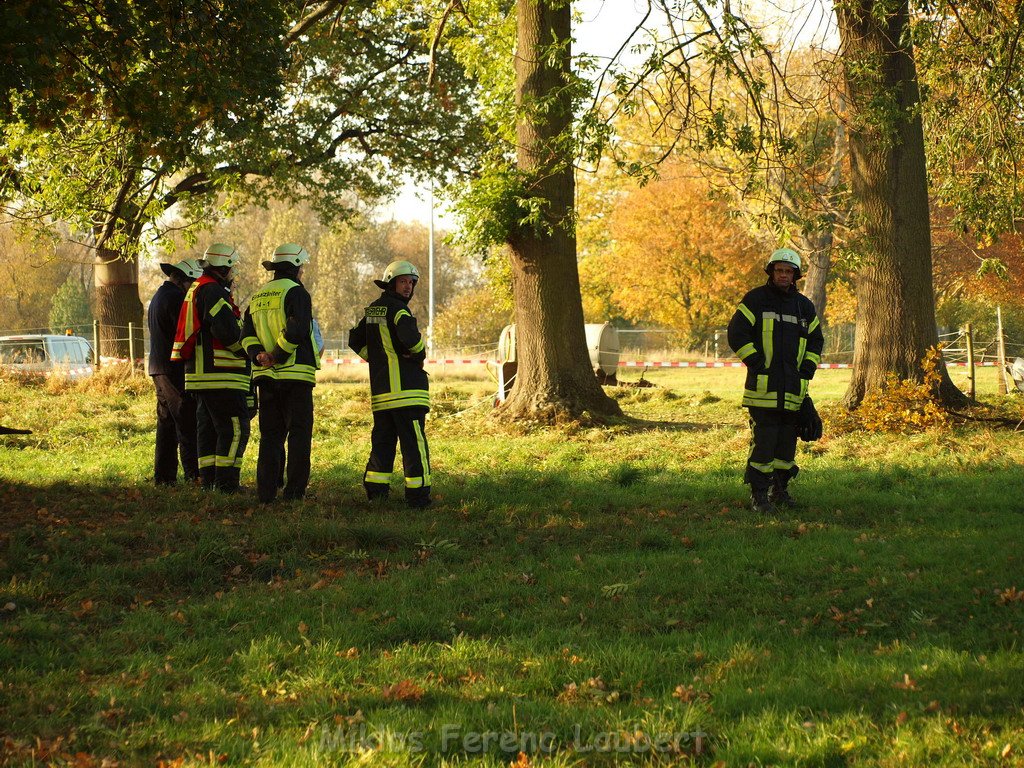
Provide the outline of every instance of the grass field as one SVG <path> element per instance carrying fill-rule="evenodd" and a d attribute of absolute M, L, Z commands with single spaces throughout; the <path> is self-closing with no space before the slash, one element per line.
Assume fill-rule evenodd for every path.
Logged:
<path fill-rule="evenodd" d="M 800 449 L 801 474 L 792 487 L 804 507 L 766 518 L 751 514 L 740 478 L 748 437 L 738 398 L 741 370 L 649 371 L 652 388 L 613 390 L 631 421 L 606 428 L 512 428 L 489 419 L 489 382 L 437 376 L 429 429 L 437 503 L 426 512 L 366 502 L 359 487 L 369 442 L 367 395 L 359 381 L 318 386 L 311 499 L 271 506 L 183 487 L 162 492 L 150 486 L 153 403 L 148 379 L 26 387 L 0 379 L 0 423 L 34 429 L 31 436 L 0 438 L 0 765 L 538 765 L 645 764 L 853 766 L 1024 765 L 1024 554 L 1021 550 L 1024 460 L 1020 434 L 983 422 L 909 435 L 833 434 Z M 827 415 L 849 379 L 847 371 L 821 371 L 811 390 Z M 258 438 L 255 427 L 242 481 L 252 487 Z M 995 402 L 995 371 L 985 369 L 979 386 L 984 400 Z M 1014 399 L 1003 413 L 1024 410 Z"/>

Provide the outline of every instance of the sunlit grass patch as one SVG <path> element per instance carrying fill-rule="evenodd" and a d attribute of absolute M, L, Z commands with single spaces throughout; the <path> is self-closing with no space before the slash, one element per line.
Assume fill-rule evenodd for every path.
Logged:
<path fill-rule="evenodd" d="M 1024 613 L 1018 546 L 1024 459 L 1017 435 L 988 423 L 910 435 L 833 435 L 801 449 L 794 493 L 803 505 L 770 517 L 751 514 L 740 478 L 748 437 L 736 371 L 650 371 L 662 394 L 620 400 L 633 420 L 610 427 L 516 428 L 492 420 L 485 383 L 448 381 L 435 387 L 437 407 L 428 422 L 437 503 L 425 512 L 405 508 L 398 464 L 390 502 L 370 505 L 360 488 L 371 426 L 365 382 L 318 385 L 311 499 L 262 507 L 251 497 L 151 487 L 153 402 L 150 388 L 49 391 L 0 381 L 0 407 L 35 433 L 4 439 L 0 483 L 0 661 L 5 734 L 0 763 L 240 764 L 277 765 L 628 764 L 947 765 L 1011 763 L 1024 747 L 1024 671 L 1019 649 Z M 826 409 L 841 395 L 846 371 L 822 371 L 812 387 Z M 243 484 L 253 485 L 258 429 L 243 469 Z"/>

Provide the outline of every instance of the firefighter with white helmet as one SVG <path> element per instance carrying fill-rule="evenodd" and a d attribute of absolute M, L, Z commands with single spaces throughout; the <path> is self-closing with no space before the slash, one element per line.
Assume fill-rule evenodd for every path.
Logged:
<path fill-rule="evenodd" d="M 168 278 L 156 291 L 150 302 L 147 313 L 150 348 L 147 370 L 153 381 L 157 400 L 157 412 L 154 465 L 154 480 L 157 485 L 174 485 L 177 480 L 179 458 L 185 482 L 195 482 L 198 478 L 198 464 L 196 426 L 196 402 L 192 394 L 185 391 L 185 371 L 183 362 L 170 360 L 180 309 L 189 285 L 203 273 L 196 259 L 188 258 L 175 263 L 161 263 L 160 268 Z"/>
<path fill-rule="evenodd" d="M 796 289 L 796 281 L 802 277 L 800 256 L 791 248 L 779 248 L 771 254 L 765 266 L 768 279 L 766 284 L 747 292 L 728 325 L 728 344 L 746 366 L 746 380 L 742 405 L 749 409 L 752 444 L 743 479 L 751 487 L 753 511 L 772 514 L 778 506 L 795 506 L 788 489 L 789 481 L 799 472 L 795 460 L 800 409 L 821 358 L 823 336 L 813 303 Z"/>
<path fill-rule="evenodd" d="M 241 315 L 231 295 L 232 269 L 239 258 L 235 248 L 225 243 L 214 243 L 208 247 L 199 263 L 203 273 L 190 287 L 181 308 L 171 358 L 185 361 L 185 389 L 197 397 L 197 423 L 200 482 L 202 486 L 230 493 L 238 490 L 241 465 L 250 432 L 250 416 L 247 401 L 251 385 L 251 366 L 241 345 Z"/>
<path fill-rule="evenodd" d="M 396 454 L 396 442 L 400 444 L 403 462 L 406 501 L 410 506 L 421 508 L 431 504 L 431 480 L 429 452 L 425 431 L 425 417 L 429 409 L 428 377 L 423 367 L 425 359 L 425 343 L 408 306 L 419 278 L 417 267 L 408 261 L 396 260 L 387 265 L 380 280 L 373 280 L 383 291 L 380 297 L 366 308 L 358 325 L 350 331 L 349 346 L 369 364 L 373 427 L 371 435 L 371 452 L 364 475 L 364 487 L 370 500 L 387 498 Z"/>
<path fill-rule="evenodd" d="M 319 348 L 315 337 L 311 297 L 301 280 L 305 265 L 311 260 L 308 251 L 300 244 L 286 243 L 276 248 L 271 259 L 261 262 L 273 277 L 251 297 L 244 316 L 242 344 L 254 364 L 253 378 L 260 395 L 259 421 L 260 441 L 257 465 L 257 497 L 262 504 L 273 501 L 281 481 L 285 456 L 283 495 L 286 500 L 300 500 L 305 494 L 310 474 L 311 446 L 314 417 L 312 391 L 315 385 L 316 370 L 320 367 Z"/>

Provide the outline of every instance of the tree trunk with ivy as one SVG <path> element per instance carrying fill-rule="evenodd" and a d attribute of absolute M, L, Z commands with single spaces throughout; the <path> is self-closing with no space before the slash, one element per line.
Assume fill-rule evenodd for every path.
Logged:
<path fill-rule="evenodd" d="M 528 194 L 542 205 L 543 227 L 524 227 L 508 238 L 515 309 L 518 373 L 514 389 L 499 413 L 505 418 L 549 421 L 621 414 L 618 404 L 604 393 L 592 370 L 586 346 L 574 231 L 574 173 L 569 135 L 573 115 L 570 88 L 570 60 L 571 10 L 569 0 L 517 0 L 517 33 L 516 72 L 518 169 L 530 182 Z"/>
<path fill-rule="evenodd" d="M 138 263 L 136 258 L 122 258 L 117 252 L 106 249 L 99 249 L 94 263 L 95 315 L 100 325 L 100 347 L 101 355 L 128 359 L 130 350 L 129 339 L 129 324 L 132 324 L 134 340 L 134 354 L 137 359 L 144 357 L 143 324 L 143 306 L 139 297 Z"/>
<path fill-rule="evenodd" d="M 866 264 L 857 275 L 856 292 L 858 303 L 853 375 L 844 402 L 854 408 L 868 394 L 882 387 L 888 375 L 921 382 L 924 375 L 922 364 L 928 349 L 938 344 L 932 276 L 930 227 L 925 156 L 916 67 L 908 36 L 909 8 L 906 0 L 844 0 L 836 5 L 843 55 L 853 192 L 868 248 Z M 938 395 L 948 403 L 962 402 L 964 397 L 942 368 Z"/>

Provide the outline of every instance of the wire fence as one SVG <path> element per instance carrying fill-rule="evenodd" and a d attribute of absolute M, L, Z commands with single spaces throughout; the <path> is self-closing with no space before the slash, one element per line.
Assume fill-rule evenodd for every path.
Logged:
<path fill-rule="evenodd" d="M 685 337 L 676 330 L 656 328 L 640 329 L 617 329 L 620 361 L 650 361 L 654 363 L 689 362 L 721 362 L 738 360 L 728 346 L 725 329 L 716 329 L 696 344 L 685 344 Z M 132 359 L 141 367 L 149 351 L 148 329 L 143 325 L 101 325 L 97 321 L 87 324 L 76 324 L 57 329 L 46 327 L 0 329 L 0 337 L 55 335 L 85 337 L 99 362 Z M 826 332 L 826 344 L 821 361 L 826 364 L 852 364 L 856 329 L 851 324 L 829 326 Z M 494 344 L 481 344 L 431 350 L 429 357 L 442 362 L 461 361 L 479 362 L 496 359 L 497 339 Z M 940 332 L 939 337 L 947 363 L 966 364 L 968 352 L 966 328 Z M 972 340 L 974 365 L 991 364 L 999 360 L 999 336 L 984 337 L 973 335 Z M 348 348 L 347 338 L 329 337 L 324 340 L 324 357 L 333 361 L 355 358 L 354 352 Z M 1006 361 L 1024 356 L 1024 343 L 1004 337 L 1002 341 Z"/>

